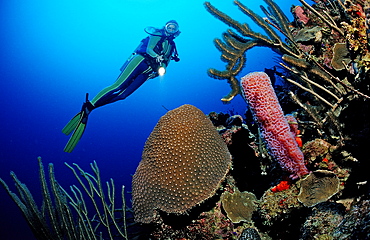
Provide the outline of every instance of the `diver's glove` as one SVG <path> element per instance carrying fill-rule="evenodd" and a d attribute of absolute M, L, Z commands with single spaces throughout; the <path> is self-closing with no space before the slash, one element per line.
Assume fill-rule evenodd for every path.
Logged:
<path fill-rule="evenodd" d="M 160 59 L 164 58 L 160 55 L 156 56 L 158 57 L 147 57 L 146 60 L 147 64 L 152 68 L 152 70 L 156 72 L 160 66 L 160 65 L 162 62 Z"/>
<path fill-rule="evenodd" d="M 156 58 L 156 62 L 158 63 L 162 63 L 164 60 L 163 55 L 158 55 L 154 58 Z"/>
<path fill-rule="evenodd" d="M 170 58 L 176 62 L 179 62 L 180 60 L 180 58 L 176 55 L 174 56 L 173 56 Z"/>
<path fill-rule="evenodd" d="M 149 74 L 149 79 L 151 79 L 155 78 L 159 76 L 158 72 L 154 71 L 153 72 Z"/>

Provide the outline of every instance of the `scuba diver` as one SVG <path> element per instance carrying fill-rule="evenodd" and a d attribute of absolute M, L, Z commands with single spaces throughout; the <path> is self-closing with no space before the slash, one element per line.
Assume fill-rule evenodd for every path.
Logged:
<path fill-rule="evenodd" d="M 86 101 L 83 103 L 81 111 L 74 116 L 66 125 L 62 130 L 64 134 L 68 135 L 74 131 L 64 149 L 65 152 L 72 152 L 84 133 L 89 115 L 91 111 L 97 108 L 126 98 L 141 86 L 144 82 L 148 80 L 164 74 L 166 69 L 171 59 L 178 63 L 179 59 L 174 40 L 180 33 L 178 24 L 174 19 L 167 22 L 163 28 L 159 29 L 152 27 L 147 27 L 144 31 L 150 35 L 143 39 L 140 44 L 130 57 L 121 68 L 121 72 L 114 84 L 105 88 L 101 91 L 90 101 L 88 99 L 88 94 L 86 94 Z"/>

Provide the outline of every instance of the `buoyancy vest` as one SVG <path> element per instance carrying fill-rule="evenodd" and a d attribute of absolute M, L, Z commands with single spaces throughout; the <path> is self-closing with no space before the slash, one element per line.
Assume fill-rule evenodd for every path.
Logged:
<path fill-rule="evenodd" d="M 149 33 L 151 36 L 147 36 L 146 38 L 142 39 L 138 47 L 136 48 L 135 53 L 139 54 L 145 57 L 146 58 L 152 58 L 147 52 L 147 48 L 149 43 L 150 37 L 152 36 L 156 36 L 160 37 L 160 39 L 156 44 L 153 49 L 153 51 L 159 55 L 163 55 L 163 43 L 166 39 L 171 47 L 171 53 L 169 54 L 169 58 L 166 63 L 166 65 L 168 64 L 169 60 L 173 59 L 178 62 L 178 53 L 177 51 L 175 42 L 173 41 L 174 37 L 165 35 L 162 30 L 155 33 Z"/>

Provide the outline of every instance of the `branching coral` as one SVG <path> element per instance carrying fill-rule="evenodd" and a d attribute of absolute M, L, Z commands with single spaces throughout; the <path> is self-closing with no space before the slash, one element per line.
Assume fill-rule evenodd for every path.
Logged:
<path fill-rule="evenodd" d="M 273 22 L 278 29 L 288 36 L 292 37 L 288 25 L 288 19 L 276 3 L 271 0 L 264 0 L 268 5 L 268 11 L 264 7 L 263 10 L 269 17 L 265 19 L 256 14 L 240 2 L 238 1 L 234 1 L 241 11 L 249 17 L 259 26 L 264 30 L 267 35 L 262 34 L 254 31 L 249 27 L 247 23 L 241 23 L 233 19 L 224 13 L 220 11 L 208 2 L 205 3 L 205 7 L 211 14 L 239 32 L 241 36 L 230 29 L 223 34 L 223 41 L 220 39 L 215 39 L 214 43 L 221 52 L 221 60 L 228 63 L 225 70 L 221 71 L 214 69 L 209 69 L 209 75 L 217 79 L 227 79 L 232 89 L 230 93 L 221 99 L 222 101 L 227 102 L 231 101 L 236 95 L 240 93 L 239 84 L 236 78 L 237 74 L 242 70 L 246 61 L 246 52 L 256 46 L 263 46 L 268 47 L 280 54 L 289 54 L 296 57 L 299 57 L 297 49 L 295 45 L 291 45 L 282 40 L 279 35 L 271 25 L 265 21 Z"/>
<path fill-rule="evenodd" d="M 100 178 L 99 169 L 95 161 L 91 166 L 94 176 L 84 171 L 76 164 L 73 164 L 78 170 L 82 177 L 80 177 L 74 168 L 66 164 L 72 171 L 83 189 L 82 192 L 78 187 L 74 185 L 70 187 L 72 196 L 58 184 L 55 178 L 53 165 L 49 163 L 49 175 L 50 191 L 49 189 L 43 165 L 39 156 L 39 170 L 43 201 L 42 209 L 39 209 L 26 185 L 20 182 L 14 172 L 10 172 L 19 194 L 13 193 L 5 182 L 0 178 L 0 182 L 22 212 L 34 235 L 38 239 L 74 239 L 78 240 L 85 239 L 92 240 L 103 239 L 103 228 L 111 240 L 117 237 L 124 239 L 128 239 L 126 228 L 126 220 L 124 194 L 124 187 L 122 187 L 122 201 L 120 209 L 116 209 L 115 202 L 115 189 L 113 180 L 107 182 L 108 198 L 107 201 Z M 90 207 L 84 196 L 83 191 L 88 195 L 91 203 L 95 211 L 89 212 Z M 74 215 L 70 205 L 74 208 L 75 213 Z M 83 182 L 82 178 L 86 180 L 87 184 Z M 118 217 L 116 213 L 120 213 Z"/>

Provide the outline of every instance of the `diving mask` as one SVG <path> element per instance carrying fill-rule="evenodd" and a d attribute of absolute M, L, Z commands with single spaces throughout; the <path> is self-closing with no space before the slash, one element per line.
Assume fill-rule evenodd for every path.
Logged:
<path fill-rule="evenodd" d="M 165 26 L 165 31 L 169 34 L 173 35 L 177 33 L 179 31 L 179 27 L 177 23 L 173 21 L 174 22 L 170 21 L 172 22 L 168 22 Z"/>

